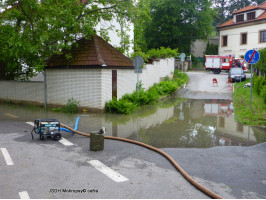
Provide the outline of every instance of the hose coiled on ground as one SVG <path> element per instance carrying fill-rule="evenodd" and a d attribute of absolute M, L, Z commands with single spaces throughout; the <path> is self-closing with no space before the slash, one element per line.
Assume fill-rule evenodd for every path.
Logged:
<path fill-rule="evenodd" d="M 121 141 L 129 143 L 131 143 L 147 148 L 160 154 L 170 161 L 173 166 L 181 173 L 184 178 L 188 180 L 191 184 L 204 193 L 210 197 L 214 199 L 222 199 L 222 197 L 215 193 L 209 190 L 194 180 L 190 175 L 186 173 L 176 161 L 169 155 L 163 151 L 159 149 L 141 142 L 124 138 L 109 136 L 104 136 L 105 139 L 108 139 Z M 80 135 L 90 137 L 90 134 L 81 132 L 73 129 L 61 123 L 61 126 L 71 131 Z"/>

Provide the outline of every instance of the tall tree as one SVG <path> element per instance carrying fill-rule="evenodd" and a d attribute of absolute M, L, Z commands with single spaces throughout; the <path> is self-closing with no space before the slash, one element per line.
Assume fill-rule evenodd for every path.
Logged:
<path fill-rule="evenodd" d="M 229 11 L 229 4 L 228 0 L 213 0 L 213 4 L 217 11 L 217 15 L 214 19 L 214 26 L 216 26 L 225 22 L 230 14 Z"/>
<path fill-rule="evenodd" d="M 212 32 L 213 28 L 212 23 L 215 12 L 211 7 L 211 1 L 207 0 L 151 0 L 151 5 L 150 3 L 151 10 L 150 14 L 151 20 L 145 28 L 145 37 L 147 44 L 148 49 L 154 48 L 165 47 L 169 47 L 173 49 L 178 48 L 182 52 L 190 53 L 190 46 L 192 42 L 198 39 L 207 39 Z"/>
<path fill-rule="evenodd" d="M 146 52 L 148 50 L 147 47 L 147 43 L 144 36 L 145 32 L 145 28 L 146 26 L 150 21 L 151 20 L 150 15 L 150 0 L 139 0 L 137 4 L 137 10 L 138 14 L 134 15 L 134 50 L 137 51 L 142 51 Z"/>
<path fill-rule="evenodd" d="M 26 77 L 31 76 L 34 70 L 41 70 L 45 64 L 45 60 L 54 54 L 61 54 L 64 49 L 68 49 L 79 39 L 83 37 L 88 38 L 95 33 L 94 27 L 98 24 L 100 20 L 104 20 L 108 21 L 115 18 L 121 21 L 130 21 L 135 10 L 135 8 L 133 0 L 0 0 L 0 79 L 13 79 L 21 74 L 27 75 Z"/>

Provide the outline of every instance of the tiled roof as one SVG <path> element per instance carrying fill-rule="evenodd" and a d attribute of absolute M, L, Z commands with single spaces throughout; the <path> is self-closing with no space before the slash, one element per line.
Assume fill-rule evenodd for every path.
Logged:
<path fill-rule="evenodd" d="M 262 4 L 258 5 L 258 8 L 265 9 L 266 9 L 266 2 L 265 0 Z"/>
<path fill-rule="evenodd" d="M 80 67 L 91 67 L 108 68 L 112 67 L 113 68 L 125 67 L 134 68 L 131 60 L 120 52 L 115 48 L 100 37 L 98 36 L 92 36 L 90 40 L 83 39 L 77 40 L 78 47 L 74 44 L 69 52 L 72 56 L 68 61 L 66 58 L 66 53 L 59 55 L 55 55 L 50 58 L 47 62 L 47 68 L 60 67 L 73 67 L 71 68 Z"/>
<path fill-rule="evenodd" d="M 239 10 L 233 12 L 232 14 L 235 14 L 243 12 L 250 10 L 256 9 L 258 6 L 249 5 L 249 6 L 243 8 Z"/>
<path fill-rule="evenodd" d="M 231 14 L 235 14 L 248 11 L 250 10 L 259 9 L 266 9 L 266 1 L 261 4 L 257 6 L 251 5 L 248 6 L 234 12 Z"/>
<path fill-rule="evenodd" d="M 233 22 L 233 19 L 229 20 L 230 21 L 225 22 L 222 24 L 217 26 L 218 29 L 223 27 L 235 25 L 247 23 L 265 19 L 266 21 L 266 1 L 261 4 L 257 6 L 255 6 L 251 5 L 236 11 L 232 13 L 233 15 L 236 14 L 249 11 L 259 9 L 264 9 L 265 11 L 257 18 L 252 20 L 244 21 L 236 23 Z"/>

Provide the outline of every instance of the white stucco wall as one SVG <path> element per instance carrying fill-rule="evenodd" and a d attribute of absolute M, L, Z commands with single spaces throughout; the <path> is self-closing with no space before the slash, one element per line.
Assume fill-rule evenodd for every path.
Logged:
<path fill-rule="evenodd" d="M 30 102 L 43 103 L 44 101 L 44 86 L 43 82 L 20 81 L 0 81 L 0 99 L 7 100 L 26 101 Z"/>
<path fill-rule="evenodd" d="M 167 59 L 162 59 L 158 61 L 156 61 L 152 64 L 145 64 L 141 74 L 139 74 L 139 79 L 142 83 L 142 87 L 147 90 L 148 88 L 156 83 L 159 83 L 161 79 L 167 76 L 171 78 L 173 77 L 174 69 L 174 58 L 169 58 Z M 124 94 L 129 93 L 133 93 L 136 89 L 137 78 L 137 74 L 131 69 L 118 69 L 117 72 L 117 98 L 120 99 Z M 103 92 L 102 96 L 104 97 L 102 101 L 103 105 L 105 105 L 105 102 L 111 100 L 112 98 L 112 70 L 107 69 L 103 69 L 102 72 L 103 78 L 102 83 Z"/>
<path fill-rule="evenodd" d="M 112 70 L 108 70 L 105 69 L 101 70 L 102 77 L 101 80 L 102 95 L 101 102 L 101 108 L 103 108 L 105 107 L 105 103 L 108 101 L 112 100 Z"/>
<path fill-rule="evenodd" d="M 96 109 L 104 109 L 106 102 L 112 99 L 112 69 L 90 69 L 46 69 L 47 93 L 47 104 L 65 105 L 69 99 L 73 98 L 78 101 L 80 106 Z M 15 100 L 31 101 L 40 103 L 44 103 L 44 86 L 43 82 L 37 82 L 5 81 L 0 81 L 0 99 Z M 159 83 L 161 79 L 167 76 L 172 78 L 174 71 L 174 58 L 162 59 L 154 62 L 154 64 L 146 64 L 142 72 L 139 76 L 139 80 L 143 83 L 143 88 L 147 89 L 155 83 Z M 132 93 L 136 90 L 137 76 L 133 69 L 115 69 L 117 72 L 117 98 L 120 99 L 125 93 Z"/>
<path fill-rule="evenodd" d="M 102 108 L 101 94 L 101 70 L 97 69 L 54 69 L 50 70 L 46 70 L 47 88 L 47 100 L 48 104 L 54 104 L 65 105 L 69 99 L 73 98 L 79 102 L 81 107 L 82 106 L 93 108 Z"/>
<path fill-rule="evenodd" d="M 266 29 L 266 24 L 264 23 L 265 24 L 261 24 L 243 27 L 235 28 L 234 29 L 222 30 L 220 32 L 219 51 L 219 55 L 223 56 L 226 55 L 233 55 L 236 57 L 244 56 L 246 52 L 247 51 L 251 49 L 259 50 L 264 48 L 266 47 L 266 43 L 260 43 L 259 40 L 259 31 L 264 30 Z M 241 33 L 247 33 L 247 44 L 245 45 L 241 45 Z M 224 36 L 227 35 L 228 39 L 227 43 L 229 44 L 225 47 L 222 46 L 222 36 Z"/>
<path fill-rule="evenodd" d="M 124 94 L 129 93 L 129 94 L 134 92 L 136 89 L 137 76 L 136 75 L 134 72 L 134 70 L 129 70 L 129 69 L 127 70 L 118 70 L 117 77 L 117 99 L 120 99 Z"/>
<path fill-rule="evenodd" d="M 203 58 L 204 56 L 205 51 L 206 51 L 207 44 L 209 41 L 209 44 L 214 44 L 218 45 L 219 43 L 219 38 L 217 37 L 213 37 L 211 38 L 207 41 L 208 40 L 197 40 L 191 44 L 191 52 L 195 57 L 200 58 L 200 57 Z"/>

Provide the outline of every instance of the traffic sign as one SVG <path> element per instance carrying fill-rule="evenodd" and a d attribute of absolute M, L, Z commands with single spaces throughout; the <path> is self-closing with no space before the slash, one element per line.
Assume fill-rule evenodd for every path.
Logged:
<path fill-rule="evenodd" d="M 133 62 L 134 68 L 134 72 L 137 73 L 142 73 L 142 67 L 144 63 L 144 59 L 140 56 L 136 56 L 135 58 L 134 56 Z"/>
<path fill-rule="evenodd" d="M 246 62 L 250 64 L 254 64 L 258 62 L 260 58 L 260 55 L 258 51 L 254 50 L 249 50 L 245 53 L 245 57 L 244 57 Z"/>
<path fill-rule="evenodd" d="M 181 53 L 179 56 L 181 60 L 181 61 L 185 61 L 186 54 L 185 53 Z"/>

